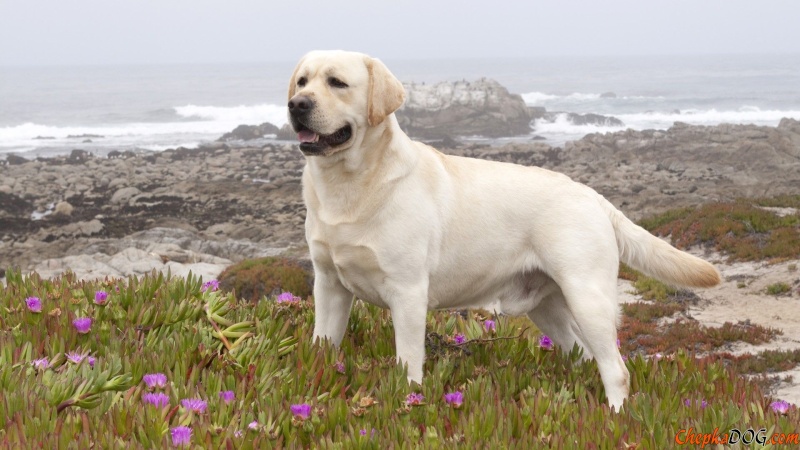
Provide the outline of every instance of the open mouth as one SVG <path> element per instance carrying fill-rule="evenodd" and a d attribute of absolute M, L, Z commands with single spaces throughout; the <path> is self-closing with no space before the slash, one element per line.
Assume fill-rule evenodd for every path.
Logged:
<path fill-rule="evenodd" d="M 329 148 L 337 147 L 347 142 L 352 136 L 352 129 L 349 124 L 328 135 L 321 135 L 309 129 L 301 124 L 297 124 L 295 128 L 297 133 L 297 137 L 300 142 L 300 150 L 306 154 L 318 154 Z"/>

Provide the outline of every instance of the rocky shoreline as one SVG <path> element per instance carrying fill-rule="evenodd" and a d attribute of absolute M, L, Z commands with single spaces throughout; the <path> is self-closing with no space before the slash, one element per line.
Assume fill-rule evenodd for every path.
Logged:
<path fill-rule="evenodd" d="M 181 274 L 191 270 L 209 277 L 240 259 L 284 253 L 304 254 L 304 210 L 299 182 L 305 160 L 294 144 L 265 140 L 237 143 L 214 142 L 195 149 L 179 148 L 156 153 L 113 152 L 104 158 L 78 150 L 67 156 L 30 160 L 14 156 L 0 162 L 0 268 L 14 267 L 51 277 L 68 268 L 85 277 L 139 274 L 155 269 Z M 450 139 L 435 144 L 445 153 L 538 166 L 562 172 L 596 189 L 634 219 L 670 208 L 747 196 L 769 196 L 800 193 L 800 121 L 785 119 L 776 127 L 745 125 L 694 126 L 678 123 L 666 131 L 647 130 L 588 135 L 561 148 L 534 141 L 495 146 L 459 143 Z"/>

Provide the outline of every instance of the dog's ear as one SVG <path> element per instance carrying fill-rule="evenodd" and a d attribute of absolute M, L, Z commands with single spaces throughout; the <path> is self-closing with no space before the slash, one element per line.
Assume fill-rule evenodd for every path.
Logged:
<path fill-rule="evenodd" d="M 366 65 L 369 75 L 368 106 L 368 125 L 373 126 L 379 124 L 389 115 L 395 111 L 402 105 L 405 100 L 405 91 L 402 84 L 389 70 L 380 60 L 366 56 Z"/>
<path fill-rule="evenodd" d="M 305 55 L 298 63 L 295 68 L 289 82 L 288 93 L 288 100 L 292 100 L 290 99 L 295 95 L 297 86 L 297 82 L 296 78 L 302 64 L 305 58 Z"/>

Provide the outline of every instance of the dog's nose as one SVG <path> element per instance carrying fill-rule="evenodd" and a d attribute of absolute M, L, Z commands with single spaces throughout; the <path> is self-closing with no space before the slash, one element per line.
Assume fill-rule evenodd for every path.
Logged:
<path fill-rule="evenodd" d="M 296 114 L 308 112 L 314 105 L 314 103 L 309 97 L 305 96 L 296 96 L 290 100 L 288 104 L 289 112 L 293 114 Z"/>

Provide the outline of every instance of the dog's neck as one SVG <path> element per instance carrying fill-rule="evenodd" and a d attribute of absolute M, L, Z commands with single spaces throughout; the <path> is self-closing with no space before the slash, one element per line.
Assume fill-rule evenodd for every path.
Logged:
<path fill-rule="evenodd" d="M 355 141 L 351 147 L 329 156 L 319 157 L 308 157 L 303 182 L 305 191 L 318 200 L 320 209 L 329 209 L 338 211 L 334 214 L 340 217 L 364 213 L 377 207 L 381 197 L 388 194 L 395 182 L 409 174 L 419 158 L 409 138 L 400 129 L 393 113 L 381 123 L 368 129 L 359 140 Z"/>

